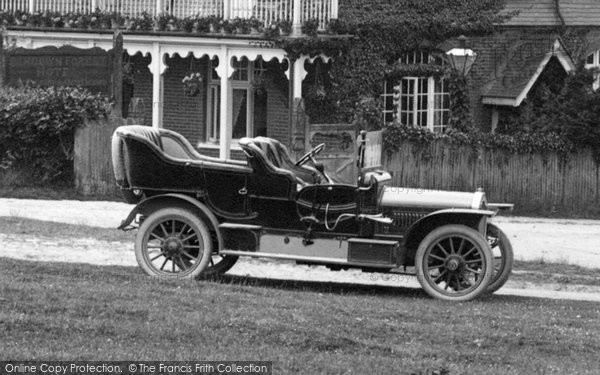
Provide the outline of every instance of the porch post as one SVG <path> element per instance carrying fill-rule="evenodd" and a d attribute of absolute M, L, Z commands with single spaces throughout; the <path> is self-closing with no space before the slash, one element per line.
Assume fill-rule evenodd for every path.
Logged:
<path fill-rule="evenodd" d="M 231 18 L 231 0 L 223 0 L 223 19 L 228 20 Z"/>
<path fill-rule="evenodd" d="M 331 14 L 330 18 L 333 19 L 337 19 L 338 17 L 339 1 L 337 0 L 331 0 Z"/>
<path fill-rule="evenodd" d="M 1 29 L 0 32 L 0 87 L 4 86 L 6 78 L 5 79 L 6 65 L 7 54 L 6 52 L 3 45 L 4 39 L 4 35 Z"/>
<path fill-rule="evenodd" d="M 112 88 L 112 92 L 115 102 L 113 113 L 118 118 L 123 118 L 123 89 L 122 85 L 123 75 L 123 68 L 122 64 L 123 60 L 123 36 L 121 30 L 116 30 L 113 35 L 113 67 Z"/>
<path fill-rule="evenodd" d="M 305 136 L 305 128 L 307 123 L 302 96 L 302 83 L 306 75 L 304 63 L 308 57 L 302 56 L 290 62 L 290 93 L 289 116 L 290 148 L 296 157 L 304 154 L 306 146 Z"/>
<path fill-rule="evenodd" d="M 155 15 L 157 16 L 161 13 L 163 12 L 164 8 L 164 0 L 156 0 L 156 10 Z"/>
<path fill-rule="evenodd" d="M 229 105 L 232 99 L 232 95 L 229 78 L 230 74 L 230 59 L 229 52 L 225 46 L 222 46 L 219 58 L 219 67 L 218 72 L 220 76 L 220 116 L 219 155 L 220 159 L 229 159 L 231 151 L 232 129 L 232 111 Z"/>
<path fill-rule="evenodd" d="M 302 33 L 301 16 L 301 0 L 293 0 L 292 17 L 292 29 L 291 36 L 295 36 L 296 37 L 301 35 Z"/>
<path fill-rule="evenodd" d="M 306 71 L 304 69 L 304 64 L 306 60 L 306 56 L 301 56 L 294 61 L 292 65 L 292 79 L 293 95 L 293 99 L 297 99 L 302 98 L 302 83 L 306 75 Z"/>
<path fill-rule="evenodd" d="M 35 0 L 29 0 L 28 5 L 28 9 L 30 13 L 33 13 L 35 10 Z"/>
<path fill-rule="evenodd" d="M 164 79 L 163 74 L 166 68 L 163 59 L 163 55 L 159 43 L 154 43 L 153 47 L 152 60 L 150 67 L 151 72 L 153 76 L 152 111 L 152 125 L 154 128 L 158 128 L 162 127 L 163 115 L 163 93 Z"/>

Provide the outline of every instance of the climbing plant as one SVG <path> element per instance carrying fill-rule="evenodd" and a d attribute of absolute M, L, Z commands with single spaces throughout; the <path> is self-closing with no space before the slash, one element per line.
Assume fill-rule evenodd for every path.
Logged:
<path fill-rule="evenodd" d="M 333 113 L 337 121 L 346 122 L 353 121 L 355 107 L 366 97 L 378 97 L 382 91 L 382 84 L 387 74 L 395 70 L 399 71 L 397 64 L 398 58 L 404 53 L 418 49 L 430 49 L 447 39 L 461 35 L 481 35 L 491 32 L 507 18 L 512 15 L 500 13 L 505 0 L 340 0 L 339 18 L 340 28 L 352 35 L 349 48 L 342 54 L 336 54 L 335 63 L 330 66 L 331 85 L 328 89 L 330 107 L 321 107 L 320 111 L 312 116 L 322 116 L 330 121 Z M 317 47 L 316 42 L 307 42 L 306 38 L 292 42 L 284 48 L 296 51 Z M 460 82 L 456 82 L 455 90 L 460 88 Z M 430 69 L 417 66 L 410 69 Z M 331 42 L 321 42 L 331 47 Z M 313 121 L 320 122 L 321 118 L 314 118 Z"/>

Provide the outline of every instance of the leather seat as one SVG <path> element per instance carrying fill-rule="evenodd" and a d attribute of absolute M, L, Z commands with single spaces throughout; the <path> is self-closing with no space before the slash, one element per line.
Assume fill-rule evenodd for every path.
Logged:
<path fill-rule="evenodd" d="M 256 137 L 252 140 L 261 150 L 273 165 L 279 168 L 285 169 L 293 173 L 302 185 L 311 184 L 319 184 L 321 181 L 321 175 L 317 170 L 308 166 L 296 166 L 290 156 L 286 147 L 280 142 L 274 139 L 265 137 Z"/>

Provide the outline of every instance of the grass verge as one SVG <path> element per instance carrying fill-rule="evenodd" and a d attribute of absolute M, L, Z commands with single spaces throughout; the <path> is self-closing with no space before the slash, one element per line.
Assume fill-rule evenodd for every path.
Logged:
<path fill-rule="evenodd" d="M 162 280 L 144 276 L 137 269 L 76 264 L 30 262 L 3 258 L 0 262 L 0 329 L 3 333 L 0 347 L 1 359 L 137 360 L 274 360 L 274 373 L 335 374 L 347 372 L 377 374 L 414 374 L 438 371 L 475 374 L 546 373 L 595 373 L 600 366 L 597 353 L 600 349 L 600 309 L 598 303 L 548 300 L 505 296 L 493 296 L 466 303 L 449 303 L 428 298 L 421 290 L 334 283 L 301 282 L 225 276 L 219 281 Z"/>

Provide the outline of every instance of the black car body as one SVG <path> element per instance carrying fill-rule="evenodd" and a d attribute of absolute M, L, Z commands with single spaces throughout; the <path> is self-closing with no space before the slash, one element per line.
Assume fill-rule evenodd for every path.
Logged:
<path fill-rule="evenodd" d="M 500 205 L 488 205 L 483 190 L 472 193 L 423 190 L 390 186 L 391 174 L 381 170 L 361 171 L 357 184 L 351 185 L 334 182 L 313 158 L 324 146 L 320 145 L 294 163 L 284 146 L 276 140 L 263 137 L 240 139 L 239 145 L 246 155 L 246 161 L 222 160 L 199 154 L 183 136 L 168 130 L 134 125 L 117 128 L 113 137 L 113 164 L 116 179 L 127 201 L 137 205 L 119 228 L 131 227 L 134 221 L 139 224 L 136 246 L 136 256 L 139 264 L 149 275 L 187 277 L 210 276 L 226 272 L 240 256 L 293 260 L 303 264 L 323 265 L 333 270 L 357 268 L 367 272 L 414 272 L 424 289 L 434 297 L 453 300 L 469 300 L 482 293 L 496 291 L 508 279 L 512 265 L 512 249 L 504 233 L 488 221 Z"/>

